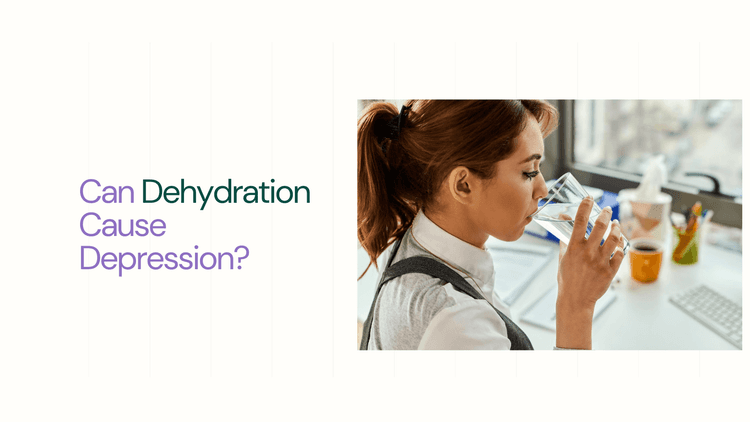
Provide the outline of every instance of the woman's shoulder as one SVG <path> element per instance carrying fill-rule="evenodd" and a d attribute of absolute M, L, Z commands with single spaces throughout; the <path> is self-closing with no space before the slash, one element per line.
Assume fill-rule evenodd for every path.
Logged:
<path fill-rule="evenodd" d="M 446 308 L 458 305 L 470 305 L 474 303 L 481 305 L 483 301 L 475 299 L 453 288 L 451 284 L 444 280 L 423 273 L 407 273 L 392 279 L 382 287 L 378 298 L 379 318 L 386 318 L 403 319 L 403 315 L 408 315 L 407 320 L 419 324 L 429 324 L 433 317 Z"/>
<path fill-rule="evenodd" d="M 399 312 L 406 310 L 413 314 L 417 312 L 429 319 L 444 308 L 467 301 L 475 301 L 471 297 L 454 289 L 452 285 L 445 280 L 421 273 L 406 273 L 391 280 L 382 287 L 380 294 L 383 303 L 397 307 Z M 419 257 L 434 259 L 430 254 L 426 252 L 414 242 L 410 234 L 411 229 L 403 239 L 392 261 L 391 265 L 410 258 Z"/>
<path fill-rule="evenodd" d="M 481 302 L 455 289 L 446 281 L 423 273 L 406 273 L 392 279 L 382 286 L 377 298 L 373 318 L 372 340 L 378 349 L 416 349 L 432 320 L 443 311 L 451 309 L 457 306 L 482 306 Z M 383 262 L 384 266 L 393 265 L 403 260 L 414 257 L 423 257 L 434 259 L 413 241 L 408 234 L 397 244 L 398 248 L 390 261 Z"/>
<path fill-rule="evenodd" d="M 451 314 L 473 308 L 491 309 L 484 301 L 478 300 L 456 290 L 448 283 L 442 280 L 425 274 L 409 273 L 392 279 L 382 287 L 377 299 L 371 339 L 378 350 L 409 349 L 416 350 L 431 324 L 441 315 Z"/>
<path fill-rule="evenodd" d="M 456 301 L 447 294 L 444 281 L 424 274 L 410 273 L 392 279 L 381 288 L 374 311 L 371 341 L 375 343 L 377 349 L 416 349 L 423 335 L 433 318 L 443 310 L 455 305 Z"/>
<path fill-rule="evenodd" d="M 440 279 L 426 274 L 416 273 L 408 273 L 392 279 L 382 287 L 379 297 L 382 306 L 399 308 L 407 310 L 412 314 L 418 313 L 425 316 L 433 315 L 445 307 L 454 305 L 456 301 L 448 293 L 445 288 L 447 283 Z"/>

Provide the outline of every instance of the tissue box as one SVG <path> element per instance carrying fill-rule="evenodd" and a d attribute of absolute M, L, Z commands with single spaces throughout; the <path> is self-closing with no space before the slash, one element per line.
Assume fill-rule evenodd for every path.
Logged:
<path fill-rule="evenodd" d="M 659 192 L 654 198 L 647 201 L 637 199 L 637 189 L 622 189 L 618 195 L 618 200 L 621 204 L 620 208 L 620 218 L 622 225 L 624 235 L 630 239 L 641 238 L 648 238 L 657 240 L 663 242 L 671 238 L 671 225 L 669 216 L 671 212 L 672 197 L 664 192 Z"/>

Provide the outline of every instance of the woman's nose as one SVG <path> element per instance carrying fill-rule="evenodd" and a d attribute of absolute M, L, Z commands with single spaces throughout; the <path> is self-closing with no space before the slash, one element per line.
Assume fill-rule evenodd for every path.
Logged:
<path fill-rule="evenodd" d="M 533 197 L 536 201 L 542 199 L 546 197 L 548 191 L 546 185 L 545 180 L 541 172 L 535 177 L 534 189 L 533 192 Z"/>

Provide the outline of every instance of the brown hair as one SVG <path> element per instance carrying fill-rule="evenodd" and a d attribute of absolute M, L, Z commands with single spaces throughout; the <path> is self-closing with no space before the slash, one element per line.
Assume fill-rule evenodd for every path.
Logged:
<path fill-rule="evenodd" d="M 501 100 L 489 101 L 467 100 L 410 100 L 404 105 L 411 108 L 402 123 L 400 132 L 393 129 L 393 122 L 398 120 L 399 110 L 391 103 L 375 103 L 369 106 L 358 120 L 357 138 L 358 180 L 358 240 L 377 267 L 376 258 L 409 228 L 419 209 L 431 206 L 440 185 L 456 166 L 465 166 L 485 180 L 494 177 L 495 164 L 514 152 L 517 137 L 525 128 L 528 114 L 534 116 L 541 126 L 544 138 L 557 127 L 558 111 L 544 100 Z"/>

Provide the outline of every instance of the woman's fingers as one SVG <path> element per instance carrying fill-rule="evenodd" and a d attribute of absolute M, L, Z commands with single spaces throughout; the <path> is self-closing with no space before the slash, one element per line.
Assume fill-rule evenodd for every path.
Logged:
<path fill-rule="evenodd" d="M 574 226 L 571 236 L 570 242 L 581 242 L 585 240 L 585 235 L 587 231 L 588 219 L 593 206 L 593 197 L 586 197 L 581 203 L 576 214 Z"/>
<path fill-rule="evenodd" d="M 613 274 L 617 272 L 624 258 L 624 253 L 621 247 L 618 246 L 615 250 L 614 255 L 610 261 L 609 262 L 609 263 L 611 270 L 612 268 Z"/>
<path fill-rule="evenodd" d="M 560 247 L 559 254 L 559 259 L 561 260 L 565 253 L 567 249 L 567 244 L 561 240 L 559 243 Z M 571 217 L 565 214 L 559 214 L 557 219 L 564 220 L 573 220 Z"/>
<path fill-rule="evenodd" d="M 622 230 L 618 220 L 614 220 L 612 223 L 612 227 L 609 235 L 602 246 L 602 252 L 608 257 L 612 255 L 612 254 L 618 246 L 622 247 L 621 234 Z"/>
<path fill-rule="evenodd" d="M 612 214 L 612 209 L 608 206 L 603 209 L 597 218 L 588 239 L 589 243 L 589 247 L 593 250 L 597 250 L 600 246 L 603 238 L 609 225 Z"/>

